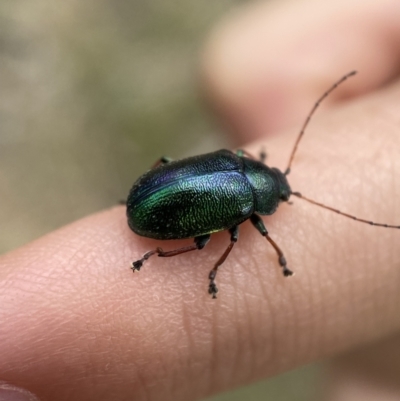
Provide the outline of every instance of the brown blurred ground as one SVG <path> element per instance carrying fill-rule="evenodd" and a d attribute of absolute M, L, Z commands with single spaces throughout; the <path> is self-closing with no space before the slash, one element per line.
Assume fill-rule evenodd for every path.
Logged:
<path fill-rule="evenodd" d="M 135 178 L 164 153 L 176 157 L 195 150 L 213 149 L 217 139 L 201 108 L 196 87 L 197 59 L 203 36 L 214 21 L 233 1 L 210 3 L 206 7 L 195 1 L 178 1 L 166 3 L 161 1 L 137 2 L 116 0 L 55 2 L 48 0 L 3 0 L 0 5 L 0 148 L 1 226 L 0 251 L 4 252 L 79 217 L 112 205 L 125 196 Z"/>
<path fill-rule="evenodd" d="M 175 158 L 216 149 L 229 144 L 207 113 L 198 94 L 197 81 L 198 52 L 209 30 L 217 20 L 233 6 L 244 1 L 228 0 L 204 2 L 193 0 L 162 1 L 94 0 L 81 1 L 21 0 L 1 0 L 0 8 L 0 254 L 13 249 L 58 227 L 88 214 L 113 205 L 125 198 L 133 181 L 163 154 Z M 299 401 L 309 399 L 315 379 L 315 368 L 308 369 L 222 396 L 217 400 L 284 400 Z"/>

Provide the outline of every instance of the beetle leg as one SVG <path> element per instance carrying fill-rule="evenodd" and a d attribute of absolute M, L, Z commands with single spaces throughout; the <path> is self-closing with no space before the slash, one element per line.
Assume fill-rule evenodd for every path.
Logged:
<path fill-rule="evenodd" d="M 260 161 L 265 164 L 265 162 L 267 158 L 267 154 L 264 147 L 262 147 L 259 155 Z"/>
<path fill-rule="evenodd" d="M 231 241 L 227 248 L 223 254 L 217 262 L 212 270 L 210 271 L 209 276 L 210 283 L 209 286 L 209 294 L 211 294 L 213 299 L 217 299 L 216 295 L 218 291 L 218 289 L 215 283 L 215 280 L 219 266 L 222 265 L 231 251 L 234 245 L 237 241 L 238 240 L 239 228 L 238 226 L 235 226 L 229 230 L 231 234 Z"/>
<path fill-rule="evenodd" d="M 244 157 L 243 156 L 247 157 L 251 159 L 257 160 L 257 158 L 255 157 L 250 153 L 245 150 L 241 149 L 239 149 L 236 151 L 236 155 L 240 157 Z"/>
<path fill-rule="evenodd" d="M 254 160 L 257 160 L 257 158 L 255 157 L 250 153 L 245 150 L 241 149 L 239 149 L 236 151 L 236 155 L 240 157 L 242 157 L 244 156 Z M 262 163 L 265 163 L 266 157 L 267 159 L 267 154 L 264 148 L 262 148 L 259 155 L 259 158 Z"/>
<path fill-rule="evenodd" d="M 281 267 L 282 267 L 284 276 L 289 276 L 293 275 L 293 272 L 287 267 L 287 263 L 283 253 L 281 249 L 278 246 L 272 239 L 268 234 L 268 232 L 262 220 L 258 215 L 254 214 L 250 217 L 250 219 L 252 223 L 255 227 L 269 242 L 273 247 L 278 255 L 278 260 Z"/>
<path fill-rule="evenodd" d="M 160 257 L 170 257 L 195 250 L 201 250 L 207 244 L 210 239 L 210 234 L 201 236 L 195 237 L 193 245 L 188 246 L 177 249 L 170 251 L 163 251 L 163 249 L 159 247 L 154 250 L 148 252 L 144 254 L 142 258 L 132 263 L 132 271 L 138 270 L 139 271 L 145 261 L 149 259 L 152 256 L 156 254 Z"/>
<path fill-rule="evenodd" d="M 151 167 L 154 168 L 160 165 L 166 164 L 172 161 L 172 159 L 168 157 L 164 156 L 162 157 Z"/>

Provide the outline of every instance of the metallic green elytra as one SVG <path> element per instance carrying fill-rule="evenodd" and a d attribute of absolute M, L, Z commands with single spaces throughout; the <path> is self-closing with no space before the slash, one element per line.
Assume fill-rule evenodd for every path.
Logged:
<path fill-rule="evenodd" d="M 278 252 L 279 260 L 286 276 L 293 274 L 287 267 L 282 253 L 270 237 L 259 215 L 269 215 L 275 212 L 280 202 L 289 200 L 291 190 L 285 175 L 277 169 L 268 167 L 261 161 L 250 158 L 242 149 L 235 153 L 228 150 L 220 150 L 215 152 L 176 161 L 162 159 L 158 165 L 139 178 L 130 191 L 127 201 L 128 226 L 136 233 L 142 236 L 161 240 L 174 239 L 195 238 L 194 245 L 165 253 L 161 248 L 149 252 L 140 260 L 133 263 L 133 270 L 139 270 L 145 260 L 154 254 L 164 257 L 171 256 L 197 249 L 202 249 L 209 240 L 212 233 L 225 230 L 231 230 L 231 244 L 210 274 L 210 284 L 209 291 L 215 299 L 217 290 L 215 283 L 216 269 L 224 261 L 238 237 L 238 225 L 249 218 L 261 234 L 267 238 Z"/>
<path fill-rule="evenodd" d="M 139 178 L 130 191 L 127 201 L 128 226 L 139 235 L 160 240 L 194 238 L 194 244 L 170 251 L 165 251 L 159 247 L 146 253 L 142 258 L 132 263 L 133 271 L 140 270 L 144 262 L 152 256 L 170 257 L 194 250 L 200 250 L 208 243 L 211 234 L 220 231 L 229 230 L 231 238 L 230 243 L 209 274 L 209 293 L 215 298 L 218 291 L 215 280 L 219 266 L 224 262 L 238 239 L 239 225 L 249 219 L 258 231 L 266 238 L 276 251 L 279 263 L 285 276 L 292 275 L 282 251 L 269 235 L 260 215 L 270 215 L 274 213 L 281 202 L 287 202 L 291 195 L 301 198 L 313 204 L 358 221 L 372 225 L 399 229 L 399 226 L 376 223 L 353 216 L 305 197 L 298 192 L 292 192 L 286 177 L 289 173 L 298 145 L 313 114 L 321 102 L 340 84 L 355 74 L 355 70 L 344 76 L 322 95 L 314 105 L 306 119 L 294 145 L 287 168 L 284 173 L 276 168 L 270 168 L 264 164 L 265 154 L 261 153 L 259 161 L 245 151 L 240 150 L 235 153 L 228 150 L 223 150 L 175 161 L 163 158 L 149 171 Z"/>
<path fill-rule="evenodd" d="M 215 152 L 168 163 L 157 167 L 144 174 L 133 186 L 127 199 L 127 213 L 129 227 L 139 235 L 157 239 L 173 239 L 192 238 L 232 228 L 246 220 L 253 214 L 269 215 L 275 212 L 280 201 L 288 199 L 291 191 L 285 176 L 279 170 L 269 168 L 261 162 L 237 155 L 228 150 L 220 150 Z"/>

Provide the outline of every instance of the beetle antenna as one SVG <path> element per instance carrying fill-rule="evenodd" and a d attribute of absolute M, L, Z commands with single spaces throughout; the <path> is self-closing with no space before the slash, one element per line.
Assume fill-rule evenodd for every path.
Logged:
<path fill-rule="evenodd" d="M 298 147 L 299 143 L 303 136 L 306 128 L 310 122 L 311 118 L 323 100 L 334 90 L 342 83 L 350 77 L 355 75 L 358 71 L 352 71 L 345 75 L 339 80 L 330 87 L 317 101 L 314 105 L 307 117 L 305 121 L 297 138 L 290 157 L 288 165 L 284 173 L 287 176 L 290 172 L 292 163 Z"/>
<path fill-rule="evenodd" d="M 390 228 L 400 229 L 400 226 L 386 224 L 378 223 L 356 217 L 352 215 L 342 212 L 336 209 L 318 202 L 311 199 L 307 198 L 304 196 L 299 192 L 292 192 L 291 195 L 293 195 L 306 201 L 310 203 L 331 211 L 351 219 L 367 224 L 375 226 Z"/>

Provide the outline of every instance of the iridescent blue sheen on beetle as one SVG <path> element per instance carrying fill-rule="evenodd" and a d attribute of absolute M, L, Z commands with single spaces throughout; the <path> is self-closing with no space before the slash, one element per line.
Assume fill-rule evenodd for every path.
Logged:
<path fill-rule="evenodd" d="M 162 158 L 155 167 L 139 178 L 130 191 L 127 201 L 128 226 L 139 235 L 160 240 L 194 238 L 194 244 L 170 251 L 165 251 L 160 247 L 148 252 L 140 259 L 132 263 L 133 271 L 140 270 L 144 262 L 152 256 L 169 257 L 202 248 L 208 243 L 211 234 L 220 231 L 229 230 L 231 237 L 230 243 L 209 274 L 209 293 L 215 298 L 218 291 L 215 280 L 219 266 L 224 262 L 238 239 L 239 225 L 249 219 L 258 231 L 266 238 L 276 251 L 279 263 L 285 276 L 292 275 L 282 251 L 269 235 L 260 216 L 273 214 L 281 202 L 287 202 L 292 194 L 311 203 L 342 215 L 367 224 L 391 228 L 400 228 L 399 226 L 376 223 L 353 216 L 305 197 L 298 192 L 292 192 L 287 179 L 298 145 L 313 114 L 323 99 L 327 97 L 337 86 L 355 73 L 354 71 L 343 77 L 319 98 L 307 117 L 294 145 L 287 168 L 284 173 L 276 168 L 270 168 L 264 164 L 265 154 L 261 153 L 259 161 L 241 149 L 235 153 L 228 150 L 222 150 L 177 161 Z"/>
<path fill-rule="evenodd" d="M 133 186 L 128 197 L 127 206 L 128 223 L 130 228 L 139 235 L 157 239 L 172 239 L 191 238 L 228 229 L 245 221 L 254 213 L 268 215 L 275 212 L 280 201 L 288 199 L 291 191 L 285 176 L 278 169 L 272 169 L 260 162 L 235 154 L 228 150 L 220 150 L 215 152 L 168 163 L 148 171 Z"/>
<path fill-rule="evenodd" d="M 264 163 L 246 156 L 244 151 L 239 150 L 236 154 L 226 149 L 214 152 L 177 161 L 163 162 L 143 175 L 133 186 L 127 200 L 127 214 L 129 227 L 139 235 L 156 239 L 174 239 L 195 238 L 195 244 L 172 252 L 165 252 L 159 248 L 147 254 L 133 265 L 134 269 L 139 270 L 145 260 L 156 252 L 160 256 L 171 256 L 204 247 L 212 233 L 225 230 L 231 230 L 231 244 L 228 253 L 238 238 L 238 225 L 250 218 L 257 229 L 278 249 L 279 261 L 286 276 L 293 274 L 287 267 L 282 253 L 270 237 L 259 215 L 269 215 L 275 212 L 280 202 L 289 200 L 291 191 L 285 175 L 277 169 L 268 167 Z M 224 261 L 227 253 L 211 272 L 209 292 L 215 297 L 218 290 L 215 284 L 215 278 L 218 266 Z"/>

